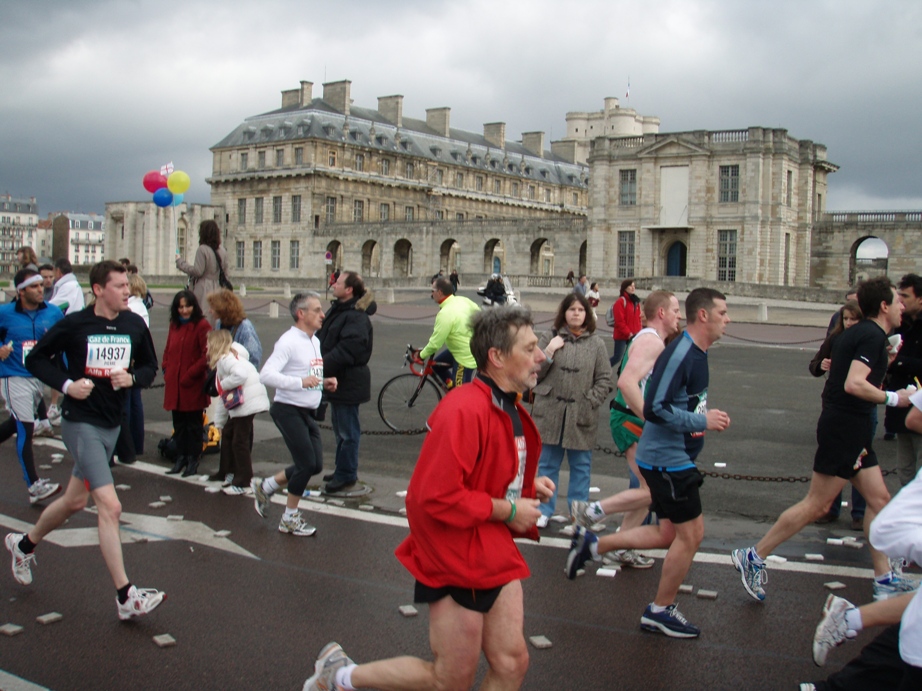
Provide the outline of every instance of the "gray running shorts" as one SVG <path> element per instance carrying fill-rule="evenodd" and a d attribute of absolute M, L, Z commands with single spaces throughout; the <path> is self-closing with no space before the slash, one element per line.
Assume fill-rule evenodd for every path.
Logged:
<path fill-rule="evenodd" d="M 74 459 L 73 476 L 84 481 L 87 489 L 91 491 L 114 483 L 108 462 L 112 456 L 121 427 L 107 428 L 99 427 L 88 423 L 74 422 L 62 419 L 61 432 L 65 444 Z"/>
<path fill-rule="evenodd" d="M 34 422 L 38 405 L 42 398 L 44 386 L 40 380 L 30 377 L 8 377 L 0 380 L 0 389 L 12 416 L 19 421 L 25 423 Z"/>

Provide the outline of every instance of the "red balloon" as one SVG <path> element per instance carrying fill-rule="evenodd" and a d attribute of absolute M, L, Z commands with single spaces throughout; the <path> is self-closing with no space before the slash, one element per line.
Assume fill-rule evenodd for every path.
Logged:
<path fill-rule="evenodd" d="M 160 189 L 167 187 L 167 178 L 158 171 L 153 170 L 146 173 L 143 178 L 143 186 L 148 192 L 153 193 Z"/>

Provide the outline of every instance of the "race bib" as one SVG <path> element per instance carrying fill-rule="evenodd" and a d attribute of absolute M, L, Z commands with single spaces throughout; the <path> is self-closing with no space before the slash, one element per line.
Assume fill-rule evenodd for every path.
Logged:
<path fill-rule="evenodd" d="M 323 362 L 322 358 L 315 358 L 311 360 L 309 372 L 309 376 L 314 376 L 318 378 L 319 382 L 316 386 L 311 387 L 307 390 L 312 390 L 321 391 L 323 386 Z"/>
<path fill-rule="evenodd" d="M 25 364 L 26 358 L 31 351 L 33 349 L 37 342 L 36 340 L 27 340 L 23 341 L 22 348 L 22 360 L 24 366 Z"/>
<path fill-rule="evenodd" d="M 87 337 L 87 353 L 85 371 L 86 376 L 103 377 L 109 377 L 112 369 L 118 368 L 128 370 L 131 360 L 131 337 L 126 334 L 112 334 L 110 335 L 92 335 Z"/>

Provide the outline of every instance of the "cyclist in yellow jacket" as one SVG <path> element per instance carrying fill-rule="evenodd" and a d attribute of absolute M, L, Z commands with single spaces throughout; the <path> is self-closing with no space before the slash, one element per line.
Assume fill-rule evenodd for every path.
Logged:
<path fill-rule="evenodd" d="M 432 335 L 426 346 L 418 352 L 419 359 L 424 360 L 437 353 L 435 360 L 451 366 L 449 387 L 470 382 L 476 369 L 476 364 L 470 349 L 470 342 L 472 335 L 471 319 L 480 309 L 478 305 L 468 298 L 456 295 L 452 284 L 447 278 L 441 277 L 433 282 L 431 297 L 439 306 Z M 444 346 L 445 350 L 438 352 Z"/>

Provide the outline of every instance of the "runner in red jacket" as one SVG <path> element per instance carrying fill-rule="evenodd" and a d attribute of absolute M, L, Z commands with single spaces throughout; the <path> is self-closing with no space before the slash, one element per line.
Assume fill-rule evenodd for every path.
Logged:
<path fill-rule="evenodd" d="M 613 312 L 615 323 L 613 332 L 614 344 L 614 354 L 611 360 L 612 367 L 619 366 L 628 343 L 642 328 L 641 314 L 642 310 L 640 299 L 635 295 L 635 278 L 629 278 L 622 281 L 619 298 L 614 303 Z"/>

